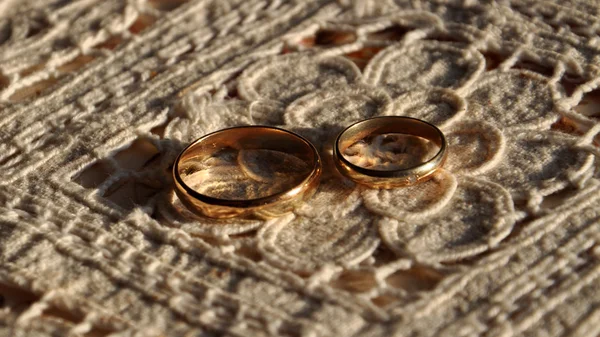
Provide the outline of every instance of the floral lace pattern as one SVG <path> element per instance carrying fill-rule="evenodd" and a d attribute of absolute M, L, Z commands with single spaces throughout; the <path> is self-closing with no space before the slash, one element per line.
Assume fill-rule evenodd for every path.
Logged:
<path fill-rule="evenodd" d="M 3 4 L 14 18 L 0 19 L 0 99 L 2 103 L 0 145 L 0 292 L 6 299 L 6 310 L 0 314 L 0 332 L 70 335 L 265 335 L 312 336 L 465 335 L 498 334 L 595 335 L 598 315 L 598 155 L 598 33 L 597 4 L 572 0 L 560 5 L 542 1 L 473 2 L 465 1 L 202 1 L 107 1 L 97 6 L 83 0 L 68 3 L 59 1 L 25 1 L 23 9 Z M 320 151 L 324 165 L 323 181 L 314 197 L 288 216 L 267 220 L 204 218 L 187 210 L 173 192 L 170 172 L 174 159 L 187 143 L 207 133 L 237 125 L 273 125 L 306 136 Z M 450 148 L 447 163 L 430 181 L 405 188 L 377 190 L 354 184 L 336 171 L 331 156 L 334 136 L 350 124 L 373 116 L 410 116 L 433 123 L 445 133 Z M 238 157 L 242 165 L 260 171 L 251 155 Z M 377 155 L 386 151 L 385 143 L 375 141 L 368 150 Z M 361 148 L 352 155 L 360 160 Z"/>

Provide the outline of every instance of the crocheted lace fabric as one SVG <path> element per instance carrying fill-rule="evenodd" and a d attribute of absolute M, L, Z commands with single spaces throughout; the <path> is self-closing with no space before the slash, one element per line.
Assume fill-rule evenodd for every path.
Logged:
<path fill-rule="evenodd" d="M 413 0 L 295 0 L 130 0 L 17 0 L 0 2 L 0 335 L 5 336 L 498 336 L 600 336 L 600 184 L 598 170 L 600 119 L 600 5 L 594 0 L 541 1 Z M 174 196 L 170 172 L 174 159 L 187 143 L 207 133 L 227 127 L 253 124 L 280 126 L 306 136 L 323 153 L 324 177 L 316 195 L 291 215 L 269 220 L 213 220 L 191 214 Z M 406 188 L 376 190 L 355 185 L 332 169 L 330 137 L 353 122 L 381 114 L 412 116 L 436 124 L 448 137 L 450 158 L 431 181 Z M 213 182 L 228 185 L 228 179 Z"/>

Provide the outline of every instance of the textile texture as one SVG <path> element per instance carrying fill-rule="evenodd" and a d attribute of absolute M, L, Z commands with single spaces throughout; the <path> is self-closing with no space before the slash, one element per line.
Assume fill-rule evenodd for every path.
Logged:
<path fill-rule="evenodd" d="M 600 335 L 600 197 L 598 165 L 600 134 L 600 4 L 594 0 L 429 0 L 294 0 L 102 0 L 6 0 L 0 3 L 0 306 L 0 336 L 596 336 Z M 174 193 L 171 172 L 175 157 L 189 142 L 209 132 L 228 127 L 253 124 L 278 126 L 304 135 L 320 150 L 324 165 L 322 182 L 315 196 L 291 214 L 270 220 L 236 219 L 216 220 L 195 215 L 182 206 Z M 449 156 L 444 168 L 427 182 L 404 188 L 378 190 L 356 185 L 335 171 L 331 157 L 332 136 L 355 121 L 383 115 L 412 116 L 435 124 L 448 136 Z M 225 163 L 214 172 L 230 172 L 206 188 L 226 189 L 236 177 Z M 395 151 L 408 156 L 421 147 L 414 144 Z M 371 150 L 376 157 L 389 145 L 380 140 Z M 252 155 L 238 157 L 238 165 L 254 165 Z"/>

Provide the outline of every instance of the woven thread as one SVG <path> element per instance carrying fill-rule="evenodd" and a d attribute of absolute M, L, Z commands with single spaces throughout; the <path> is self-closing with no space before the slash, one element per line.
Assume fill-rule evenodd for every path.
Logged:
<path fill-rule="evenodd" d="M 0 335 L 235 336 L 461 336 L 598 335 L 600 292 L 600 185 L 598 173 L 600 54 L 600 8 L 594 1 L 572 0 L 557 3 L 540 0 L 486 1 L 329 1 L 201 0 L 179 1 L 27 1 L 0 3 L 0 251 Z M 170 168 L 177 154 L 190 141 L 219 128 L 250 124 L 268 124 L 292 130 L 309 138 L 321 152 L 324 163 L 323 181 L 316 195 L 291 215 L 271 220 L 216 220 L 195 216 L 181 205 L 171 188 Z M 380 115 L 405 115 L 433 122 L 448 136 L 449 156 L 445 168 L 424 184 L 396 190 L 372 190 L 354 184 L 334 171 L 331 159 L 331 137 L 352 122 Z"/>

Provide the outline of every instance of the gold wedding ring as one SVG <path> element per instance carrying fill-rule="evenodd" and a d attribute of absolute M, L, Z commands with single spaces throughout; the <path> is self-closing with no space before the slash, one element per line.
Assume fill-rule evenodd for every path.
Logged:
<path fill-rule="evenodd" d="M 438 128 L 431 124 L 415 118 L 396 116 L 384 116 L 372 118 L 358 122 L 349 126 L 338 135 L 333 148 L 334 160 L 339 171 L 346 176 L 357 183 L 376 188 L 390 188 L 408 186 L 428 180 L 436 170 L 442 167 L 447 155 L 446 151 L 447 145 L 444 134 Z M 439 151 L 429 159 L 415 166 L 406 168 L 389 170 L 373 169 L 355 165 L 344 156 L 345 151 L 354 144 L 368 137 L 389 134 L 401 134 L 421 137 L 439 146 Z"/>
<path fill-rule="evenodd" d="M 308 198 L 313 195 L 318 185 L 322 170 L 321 160 L 315 147 L 306 139 L 289 131 L 273 127 L 261 126 L 245 126 L 225 129 L 208 134 L 196 140 L 183 150 L 174 163 L 173 172 L 176 193 L 184 205 L 194 213 L 215 218 L 248 217 L 270 218 L 280 216 L 291 211 Z M 239 188 L 242 193 L 233 197 L 216 193 L 223 186 L 232 189 Z M 212 186 L 213 190 L 206 192 L 207 186 Z M 283 172 L 278 172 L 272 167 L 281 168 Z M 224 178 L 220 177 L 227 172 L 231 172 Z M 247 191 L 253 192 L 248 196 Z"/>

